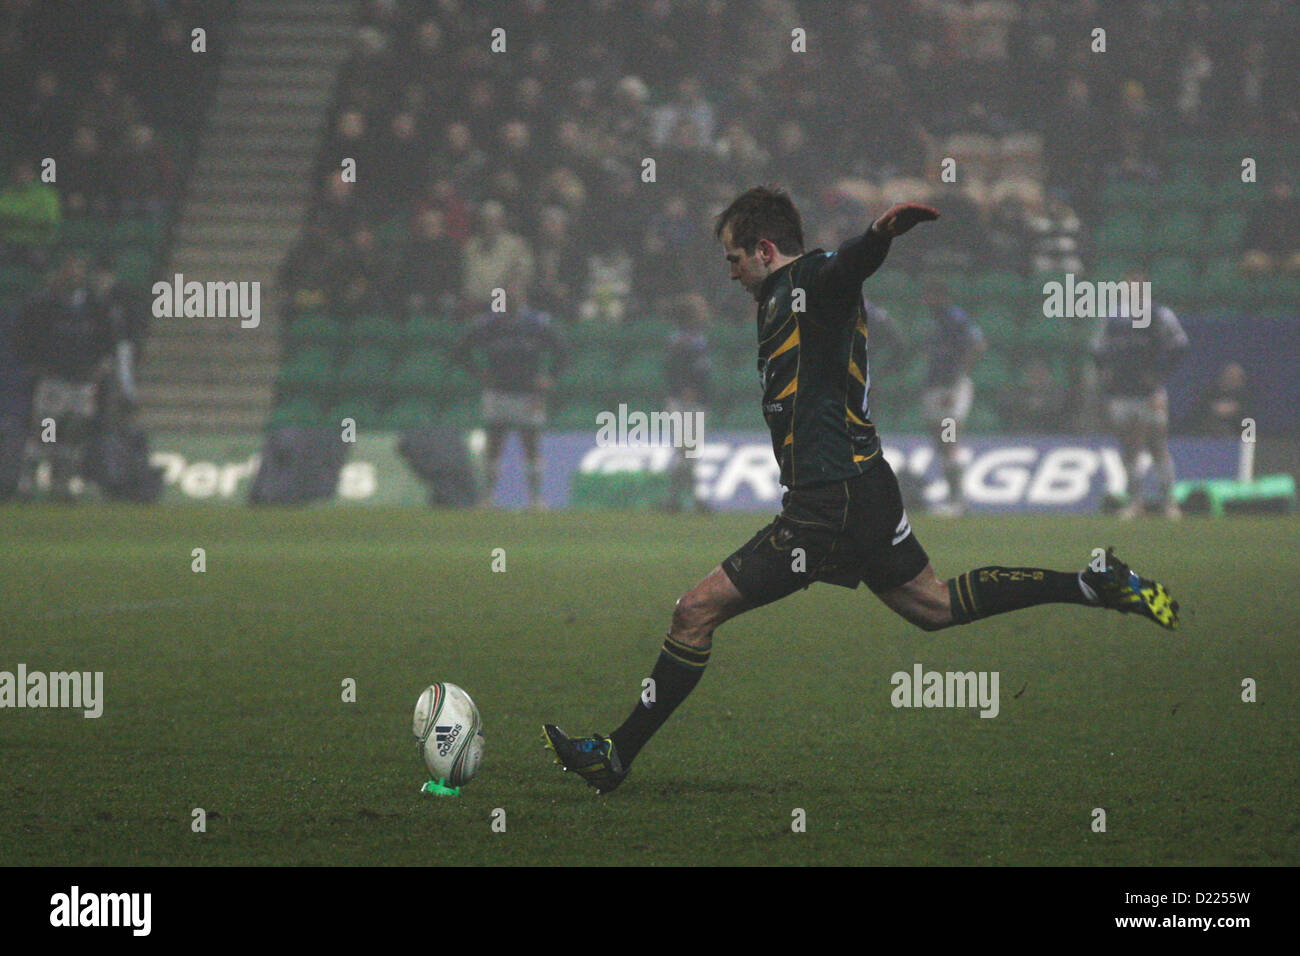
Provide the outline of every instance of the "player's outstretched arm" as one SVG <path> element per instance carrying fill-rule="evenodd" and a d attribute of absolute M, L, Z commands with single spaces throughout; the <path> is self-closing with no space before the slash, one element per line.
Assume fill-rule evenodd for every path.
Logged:
<path fill-rule="evenodd" d="M 932 221 L 939 218 L 939 212 L 932 207 L 919 203 L 905 202 L 894 205 L 874 221 L 869 231 L 873 233 L 891 238 L 901 235 L 920 222 Z"/>
<path fill-rule="evenodd" d="M 843 243 L 825 264 L 818 279 L 820 291 L 830 295 L 841 296 L 859 293 L 862 282 L 879 268 L 887 255 L 892 238 L 909 230 L 917 223 L 937 219 L 940 213 L 929 206 L 910 202 L 895 205 L 875 220 L 863 234 Z"/>

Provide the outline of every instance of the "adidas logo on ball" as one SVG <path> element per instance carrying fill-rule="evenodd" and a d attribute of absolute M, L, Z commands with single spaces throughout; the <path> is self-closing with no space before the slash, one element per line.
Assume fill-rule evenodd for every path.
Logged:
<path fill-rule="evenodd" d="M 435 727 L 435 738 L 439 754 L 444 757 L 449 753 L 463 727 L 460 723 L 453 726 L 441 726 Z"/>

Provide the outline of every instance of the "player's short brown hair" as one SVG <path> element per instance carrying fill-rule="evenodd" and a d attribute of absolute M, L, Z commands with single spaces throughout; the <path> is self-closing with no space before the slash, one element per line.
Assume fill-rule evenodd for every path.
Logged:
<path fill-rule="evenodd" d="M 783 255 L 791 256 L 803 254 L 804 241 L 801 217 L 790 196 L 780 188 L 759 186 L 750 189 L 740 195 L 717 217 L 714 234 L 719 240 L 725 227 L 730 224 L 732 243 L 748 254 L 752 254 L 759 240 L 769 239 Z"/>

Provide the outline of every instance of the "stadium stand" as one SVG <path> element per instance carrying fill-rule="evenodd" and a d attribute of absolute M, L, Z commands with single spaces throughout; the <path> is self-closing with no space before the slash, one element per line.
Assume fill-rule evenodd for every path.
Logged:
<path fill-rule="evenodd" d="M 273 13 L 263 0 L 81 0 L 55 5 L 9 0 L 1 5 L 0 309 L 10 309 L 36 288 L 59 248 L 108 255 L 120 279 L 141 287 L 172 263 L 259 261 L 293 246 L 269 265 L 286 303 L 271 354 L 180 324 L 144 351 L 157 370 L 152 409 L 195 404 L 176 424 L 218 430 L 240 421 L 312 424 L 354 407 L 383 428 L 424 420 L 475 421 L 474 385 L 445 358 L 493 267 L 531 274 L 533 301 L 579 332 L 566 376 L 557 385 L 552 423 L 588 423 L 612 392 L 654 394 L 663 387 L 637 350 L 659 345 L 669 298 L 699 292 L 714 310 L 719 421 L 754 427 L 749 305 L 728 282 L 709 230 L 711 217 L 739 190 L 762 180 L 790 186 L 808 221 L 808 247 L 832 247 L 895 198 L 931 199 L 947 212 L 924 242 L 898 249 L 865 291 L 921 339 L 920 283 L 944 276 L 995 346 L 978 373 L 982 394 L 1008 388 L 1030 361 L 1042 360 L 1058 390 L 1087 390 L 1081 345 L 1090 330 L 1040 322 L 1043 276 L 1076 269 L 1086 277 L 1115 278 L 1137 266 L 1147 270 L 1162 302 L 1206 316 L 1294 317 L 1300 286 L 1285 220 L 1295 201 L 1240 180 L 1243 156 L 1293 193 L 1300 124 L 1289 44 L 1300 14 L 1281 0 L 1179 5 L 1043 3 L 869 2 L 842 4 L 772 0 L 740 5 L 704 0 L 462 2 L 458 0 L 362 0 L 325 6 L 353 12 L 351 52 L 338 68 L 332 104 L 310 123 L 326 132 L 301 173 L 287 155 L 311 138 L 243 157 L 239 180 L 201 203 L 267 207 L 254 222 L 196 207 L 183 237 L 174 228 L 193 170 L 228 161 L 199 139 L 227 43 L 240 35 L 240 19 Z M 914 427 L 920 362 L 891 342 L 874 348 L 878 418 L 892 429 Z M 273 124 L 319 108 L 304 93 L 227 90 L 232 124 Z M 217 376 L 226 363 L 266 383 L 232 416 L 218 405 L 236 380 Z M 483 258 L 484 208 L 500 207 L 511 256 L 494 263 Z M 271 36 L 240 65 L 246 79 L 300 53 Z M 1143 49 L 1120 70 L 1082 42 L 1101 16 L 1113 51 Z M 22 166 L 60 158 L 57 183 L 28 183 Z M 1005 427 L 998 402 L 977 403 L 971 429 Z M 783 36 L 795 25 L 808 29 L 808 52 L 791 61 Z M 501 26 L 515 55 L 495 57 L 484 38 Z M 208 27 L 208 54 L 187 53 L 193 25 Z M 270 186 L 272 174 L 294 178 L 306 202 Z M 656 158 L 658 183 L 639 184 L 640 161 Z M 957 182 L 940 182 L 941 159 L 956 161 Z M 262 240 L 300 210 L 284 241 Z M 356 183 L 341 174 L 341 159 L 357 161 Z M 287 0 L 276 8 L 305 18 L 305 5 Z M 1089 424 L 1062 417 L 1060 431 Z"/>
<path fill-rule="evenodd" d="M 709 219 L 730 196 L 758 180 L 787 183 L 810 221 L 809 246 L 829 246 L 863 226 L 887 199 L 931 199 L 949 214 L 919 251 L 899 249 L 867 292 L 908 325 L 924 324 L 916 294 L 928 274 L 947 277 L 996 347 L 976 374 L 988 403 L 978 403 L 971 430 L 1004 428 L 998 400 L 1032 361 L 1038 387 L 1055 395 L 1082 389 L 1081 347 L 1092 329 L 1041 321 L 1043 274 L 1113 277 L 1138 265 L 1147 269 L 1162 299 L 1179 310 L 1292 308 L 1298 297 L 1295 277 L 1247 278 L 1236 267 L 1248 218 L 1267 195 L 1238 181 L 1242 155 L 1270 164 L 1296 149 L 1297 110 L 1284 94 L 1289 66 L 1271 15 L 1294 23 L 1296 12 L 1283 4 L 1201 4 L 1194 18 L 1155 3 L 1106 10 L 1111 43 L 1162 50 L 1149 67 L 1113 73 L 1077 39 L 1092 28 L 1089 4 L 765 3 L 737 6 L 709 2 L 583 3 L 583 18 L 555 3 L 410 3 L 363 3 L 355 54 L 343 72 L 318 165 L 319 197 L 296 260 L 326 254 L 327 288 L 314 289 L 309 266 L 286 324 L 286 360 L 277 385 L 276 422 L 301 421 L 358 408 L 384 424 L 475 413 L 469 389 L 435 358 L 473 307 L 459 278 L 473 258 L 484 203 L 503 207 L 517 269 L 562 261 L 568 294 L 546 299 L 559 321 L 579 327 L 572 364 L 559 386 L 554 422 L 589 423 L 612 391 L 650 396 L 663 387 L 639 350 L 656 339 L 668 297 L 700 291 L 716 310 L 720 421 L 753 427 L 748 307 L 728 284 L 708 232 Z M 872 358 L 899 379 L 883 387 L 882 414 L 894 428 L 914 426 L 918 365 L 882 347 Z M 795 70 L 771 45 L 771 19 L 807 26 L 810 51 Z M 522 55 L 494 59 L 478 38 L 499 25 Z M 655 156 L 662 187 L 632 188 L 643 156 Z M 344 155 L 373 170 L 350 185 L 336 173 Z M 1034 100 L 1013 100 L 1010 77 L 1033 78 Z M 944 156 L 962 170 L 955 187 L 936 181 Z M 855 116 L 836 115 L 844 89 L 855 89 Z M 1187 65 L 1174 77 L 1155 70 L 1168 56 Z M 1170 124 L 1168 149 L 1157 151 L 1156 123 Z M 433 348 L 428 362 L 413 357 L 407 342 Z M 359 257 L 358 235 L 377 237 Z M 1087 424 L 1060 417 L 1058 431 Z M 617 281 L 620 260 L 631 281 Z"/>

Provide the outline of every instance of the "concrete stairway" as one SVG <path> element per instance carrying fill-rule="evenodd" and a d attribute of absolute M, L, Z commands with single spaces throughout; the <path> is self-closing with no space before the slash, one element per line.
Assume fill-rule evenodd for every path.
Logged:
<path fill-rule="evenodd" d="M 163 278 L 181 273 L 186 281 L 260 282 L 262 320 L 257 328 L 241 328 L 239 318 L 155 318 L 140 366 L 141 423 L 153 432 L 222 433 L 259 431 L 269 410 L 279 358 L 279 294 L 274 275 L 303 225 L 312 185 L 311 176 L 339 70 L 347 57 L 353 37 L 357 0 L 240 0 L 214 97 L 209 109 Z"/>

